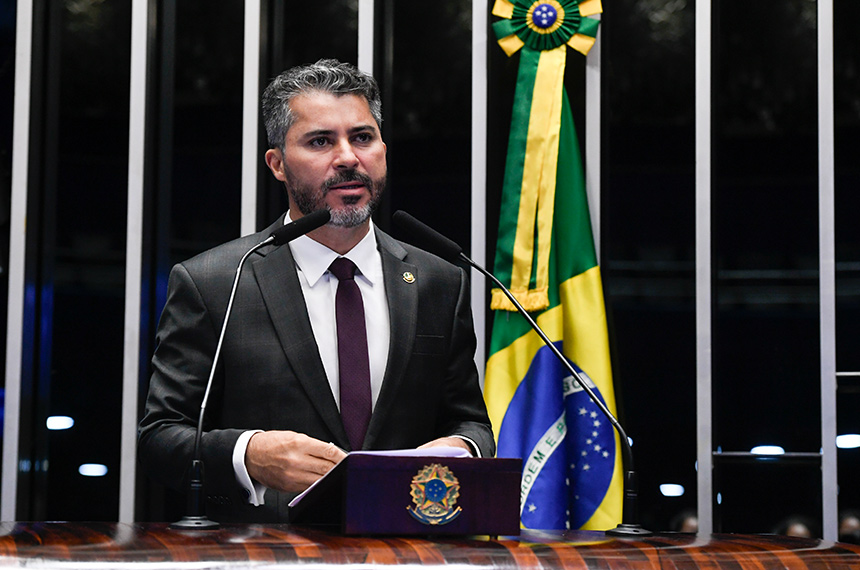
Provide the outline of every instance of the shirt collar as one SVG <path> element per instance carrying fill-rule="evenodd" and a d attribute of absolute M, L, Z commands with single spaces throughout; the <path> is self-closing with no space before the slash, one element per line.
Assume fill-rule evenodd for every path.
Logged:
<path fill-rule="evenodd" d="M 325 273 L 335 258 L 340 257 L 338 253 L 304 234 L 289 243 L 290 248 L 295 262 L 304 275 L 309 285 L 313 287 Z M 381 280 L 382 275 L 381 260 L 378 254 L 374 226 L 371 219 L 368 232 L 361 241 L 343 256 L 351 260 L 357 267 L 360 274 L 372 284 Z M 284 221 L 290 221 L 289 212 Z"/>

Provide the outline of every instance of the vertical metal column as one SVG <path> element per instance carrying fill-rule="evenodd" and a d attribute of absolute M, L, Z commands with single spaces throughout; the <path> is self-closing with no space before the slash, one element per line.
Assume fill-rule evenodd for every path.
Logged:
<path fill-rule="evenodd" d="M 16 38 L 11 203 L 10 212 L 10 235 L 6 362 L 5 375 L 5 411 L 3 431 L 2 484 L 0 495 L 0 520 L 11 521 L 16 519 L 16 507 L 18 466 L 21 375 L 25 284 L 26 228 L 28 177 L 33 25 L 33 0 L 18 0 L 16 18 Z"/>
<path fill-rule="evenodd" d="M 357 65 L 360 70 L 373 75 L 374 71 L 374 44 L 375 0 L 359 0 L 358 9 L 358 60 Z"/>
<path fill-rule="evenodd" d="M 259 93 L 261 0 L 245 0 L 244 27 L 243 90 L 242 166 L 240 235 L 246 235 L 257 231 L 256 213 L 257 207 L 257 177 L 259 156 L 258 141 Z"/>
<path fill-rule="evenodd" d="M 146 117 L 147 65 L 148 0 L 133 0 L 131 20 L 131 49 L 129 111 L 129 144 L 125 292 L 122 405 L 119 504 L 119 522 L 129 523 L 134 521 L 139 382 L 143 237 L 144 179 Z"/>
<path fill-rule="evenodd" d="M 487 95 L 488 13 L 489 9 L 487 0 L 472 0 L 472 74 L 471 113 L 472 117 L 471 134 L 471 233 L 470 241 L 471 257 L 478 264 L 486 267 L 486 227 L 487 115 Z M 486 283 L 483 278 L 471 279 L 471 303 L 477 339 L 477 347 L 475 357 L 481 386 L 483 386 L 486 358 L 486 318 L 487 312 Z"/>
<path fill-rule="evenodd" d="M 838 524 L 836 435 L 836 407 L 835 290 L 835 165 L 834 95 L 833 0 L 817 0 L 818 18 L 818 105 L 819 167 L 819 257 L 821 392 L 822 483 L 822 522 L 823 538 L 827 540 L 837 540 Z"/>
<path fill-rule="evenodd" d="M 713 530 L 712 381 L 712 364 L 711 215 L 711 53 L 712 9 L 711 0 L 696 0 L 696 46 L 695 50 L 696 68 L 696 132 L 695 136 L 696 176 L 696 313 L 697 349 L 697 491 L 699 532 L 709 535 Z"/>

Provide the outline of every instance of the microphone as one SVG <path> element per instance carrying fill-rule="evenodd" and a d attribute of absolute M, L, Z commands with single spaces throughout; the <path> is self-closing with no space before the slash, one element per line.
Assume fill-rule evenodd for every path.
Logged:
<path fill-rule="evenodd" d="M 633 454 L 627 435 L 617 419 L 584 380 L 578 372 L 521 305 L 505 285 L 491 273 L 466 256 L 459 245 L 403 211 L 396 211 L 392 218 L 395 224 L 408 233 L 414 238 L 414 244 L 438 255 L 451 262 L 464 261 L 494 282 L 514 305 L 545 344 L 561 362 L 617 431 L 622 447 L 622 461 L 624 473 L 624 495 L 622 521 L 616 528 L 605 531 L 607 535 L 622 537 L 650 535 L 652 532 L 641 527 L 638 521 L 638 479 L 633 466 Z"/>
<path fill-rule="evenodd" d="M 187 514 L 180 520 L 171 524 L 169 528 L 188 530 L 214 530 L 220 527 L 219 523 L 206 517 L 203 496 L 203 465 L 200 448 L 205 412 L 215 373 L 243 266 L 250 255 L 266 245 L 280 246 L 320 227 L 328 222 L 331 215 L 327 209 L 321 209 L 280 227 L 273 231 L 270 236 L 247 251 L 240 260 L 237 267 L 225 314 L 201 405 L 195 437 L 194 452 L 192 458 L 187 501 Z"/>
<path fill-rule="evenodd" d="M 320 227 L 328 222 L 331 216 L 330 211 L 326 209 L 322 209 L 313 212 L 278 228 L 271 233 L 269 238 L 257 246 L 257 248 L 270 243 L 276 246 L 279 246 L 289 242 Z"/>

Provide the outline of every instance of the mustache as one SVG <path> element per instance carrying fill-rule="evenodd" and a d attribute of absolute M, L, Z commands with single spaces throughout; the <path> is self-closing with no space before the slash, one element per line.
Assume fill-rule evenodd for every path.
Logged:
<path fill-rule="evenodd" d="M 324 181 L 322 187 L 324 194 L 330 190 L 332 186 L 352 182 L 358 182 L 365 186 L 372 191 L 374 188 L 373 180 L 368 175 L 352 170 L 341 172 L 334 176 Z"/>

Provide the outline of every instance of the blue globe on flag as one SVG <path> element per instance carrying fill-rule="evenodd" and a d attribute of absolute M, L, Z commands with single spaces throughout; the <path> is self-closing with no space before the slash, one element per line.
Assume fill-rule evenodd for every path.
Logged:
<path fill-rule="evenodd" d="M 523 473 L 521 481 L 521 521 L 524 527 L 535 529 L 558 529 L 579 528 L 591 518 L 603 500 L 611 481 L 615 463 L 616 447 L 613 427 L 566 368 L 547 347 L 542 347 L 536 354 L 525 377 L 519 384 L 501 425 L 497 453 L 498 457 L 522 457 Z M 574 364 L 577 371 L 603 402 L 603 397 L 588 376 Z"/>

